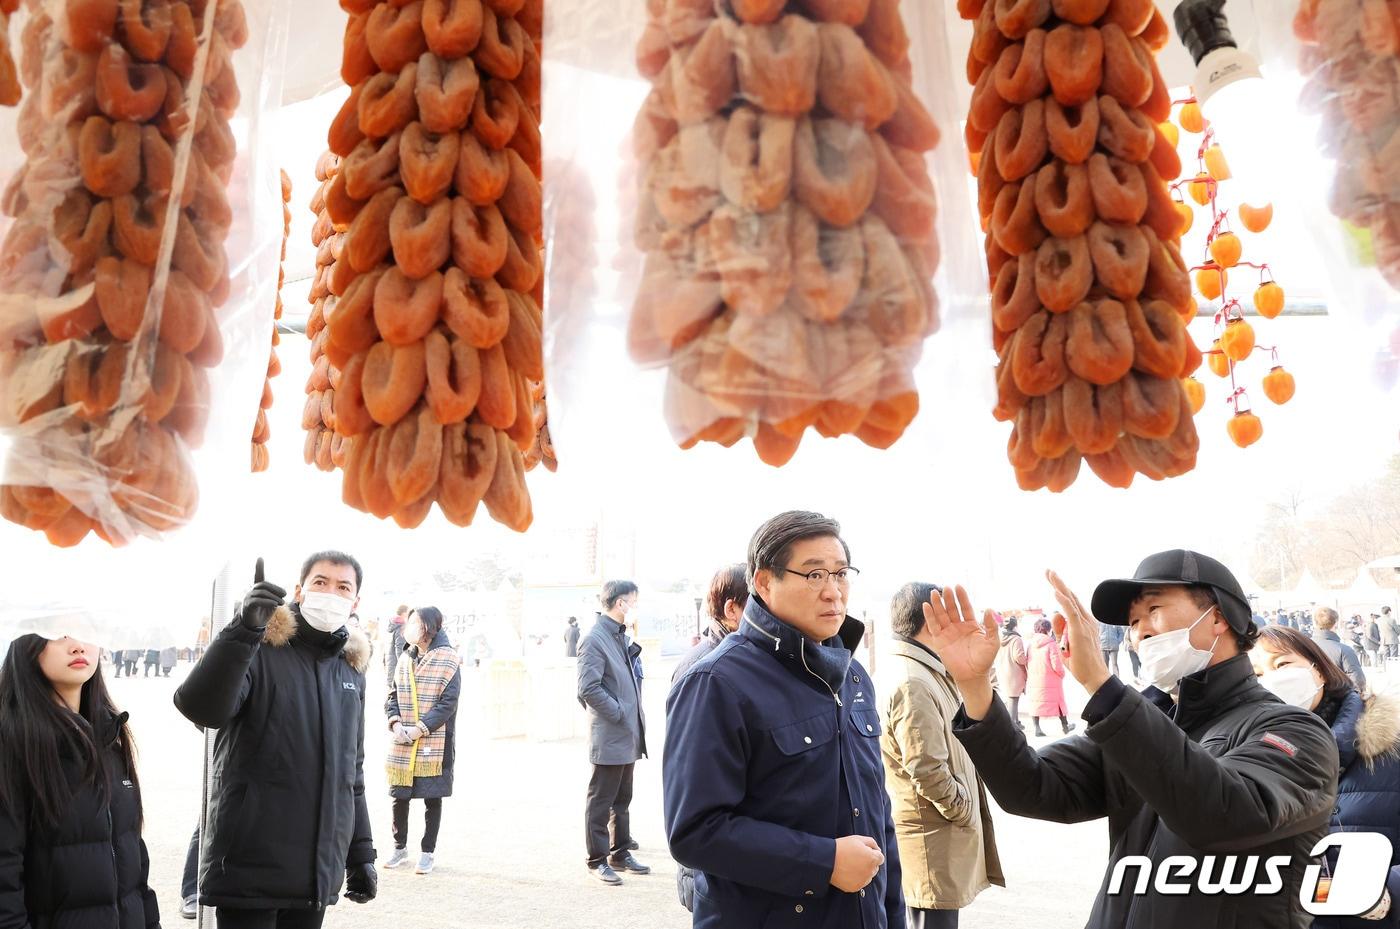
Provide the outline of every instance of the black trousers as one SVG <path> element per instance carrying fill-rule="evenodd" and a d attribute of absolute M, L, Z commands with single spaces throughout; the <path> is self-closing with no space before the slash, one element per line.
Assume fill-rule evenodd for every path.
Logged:
<path fill-rule="evenodd" d="M 425 830 L 421 844 L 421 851 L 430 854 L 434 853 L 442 816 L 442 798 L 424 799 L 425 808 Z M 406 848 L 408 840 L 408 824 L 411 799 L 394 799 L 392 807 L 392 830 L 393 840 L 396 848 Z"/>
<path fill-rule="evenodd" d="M 325 909 L 250 910 L 223 908 L 216 909 L 216 921 L 218 929 L 320 929 L 325 915 Z"/>
<path fill-rule="evenodd" d="M 957 929 L 959 910 L 930 910 L 909 908 L 907 915 L 907 923 L 908 929 Z"/>
<path fill-rule="evenodd" d="M 620 765 L 594 765 L 587 795 L 586 810 L 586 842 L 589 867 L 601 865 L 610 855 L 624 856 L 631 841 L 629 808 L 633 793 L 634 764 Z"/>

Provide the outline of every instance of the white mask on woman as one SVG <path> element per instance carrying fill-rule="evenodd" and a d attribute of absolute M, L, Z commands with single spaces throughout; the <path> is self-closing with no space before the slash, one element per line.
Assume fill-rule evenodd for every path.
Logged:
<path fill-rule="evenodd" d="M 1259 683 L 1289 705 L 1310 710 L 1315 696 L 1322 688 L 1322 684 L 1317 682 L 1311 669 L 1297 666 L 1278 668 L 1259 676 Z"/>
<path fill-rule="evenodd" d="M 405 623 L 403 633 L 405 641 L 411 645 L 418 646 L 421 642 L 424 631 L 420 621 L 413 619 Z"/>
<path fill-rule="evenodd" d="M 1140 660 L 1142 676 L 1163 691 L 1170 691 L 1176 687 L 1181 679 L 1203 669 L 1209 664 L 1218 634 L 1209 651 L 1195 648 L 1189 638 L 1191 629 L 1214 610 L 1213 605 L 1188 627 L 1149 637 L 1138 644 L 1137 649 Z"/>

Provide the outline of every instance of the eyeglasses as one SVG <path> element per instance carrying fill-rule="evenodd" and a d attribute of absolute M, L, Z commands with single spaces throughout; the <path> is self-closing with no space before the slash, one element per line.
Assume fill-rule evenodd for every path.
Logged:
<path fill-rule="evenodd" d="M 860 574 L 859 570 L 850 566 L 833 572 L 826 569 L 815 569 L 809 572 L 800 572 L 786 568 L 781 569 L 785 572 L 805 579 L 808 587 L 815 592 L 823 589 L 829 578 L 834 578 L 839 588 L 843 589 L 847 588 L 852 580 Z"/>

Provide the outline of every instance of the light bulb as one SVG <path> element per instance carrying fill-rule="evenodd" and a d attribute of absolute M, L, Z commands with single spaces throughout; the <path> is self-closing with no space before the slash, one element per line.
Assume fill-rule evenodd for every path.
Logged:
<path fill-rule="evenodd" d="M 1253 57 L 1231 45 L 1213 49 L 1202 58 L 1197 68 L 1195 92 L 1203 114 L 1210 124 L 1231 170 L 1231 178 L 1223 188 L 1229 199 L 1239 203 L 1259 204 L 1271 202 L 1285 181 L 1281 170 L 1284 161 L 1278 149 L 1279 129 L 1273 97 Z"/>

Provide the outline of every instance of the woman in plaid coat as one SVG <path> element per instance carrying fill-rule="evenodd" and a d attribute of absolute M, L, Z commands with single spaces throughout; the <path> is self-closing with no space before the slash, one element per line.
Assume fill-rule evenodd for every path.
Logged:
<path fill-rule="evenodd" d="M 383 867 L 395 868 L 407 863 L 408 818 L 411 801 L 418 798 L 426 802 L 425 829 L 416 873 L 427 874 L 433 869 L 435 847 L 442 816 L 442 800 L 451 795 L 455 754 L 455 720 L 461 685 L 460 658 L 442 628 L 442 613 L 434 607 L 423 607 L 410 613 L 402 628 L 406 646 L 399 658 L 385 707 L 392 736 L 386 768 L 393 804 L 393 836 L 395 849 Z"/>

